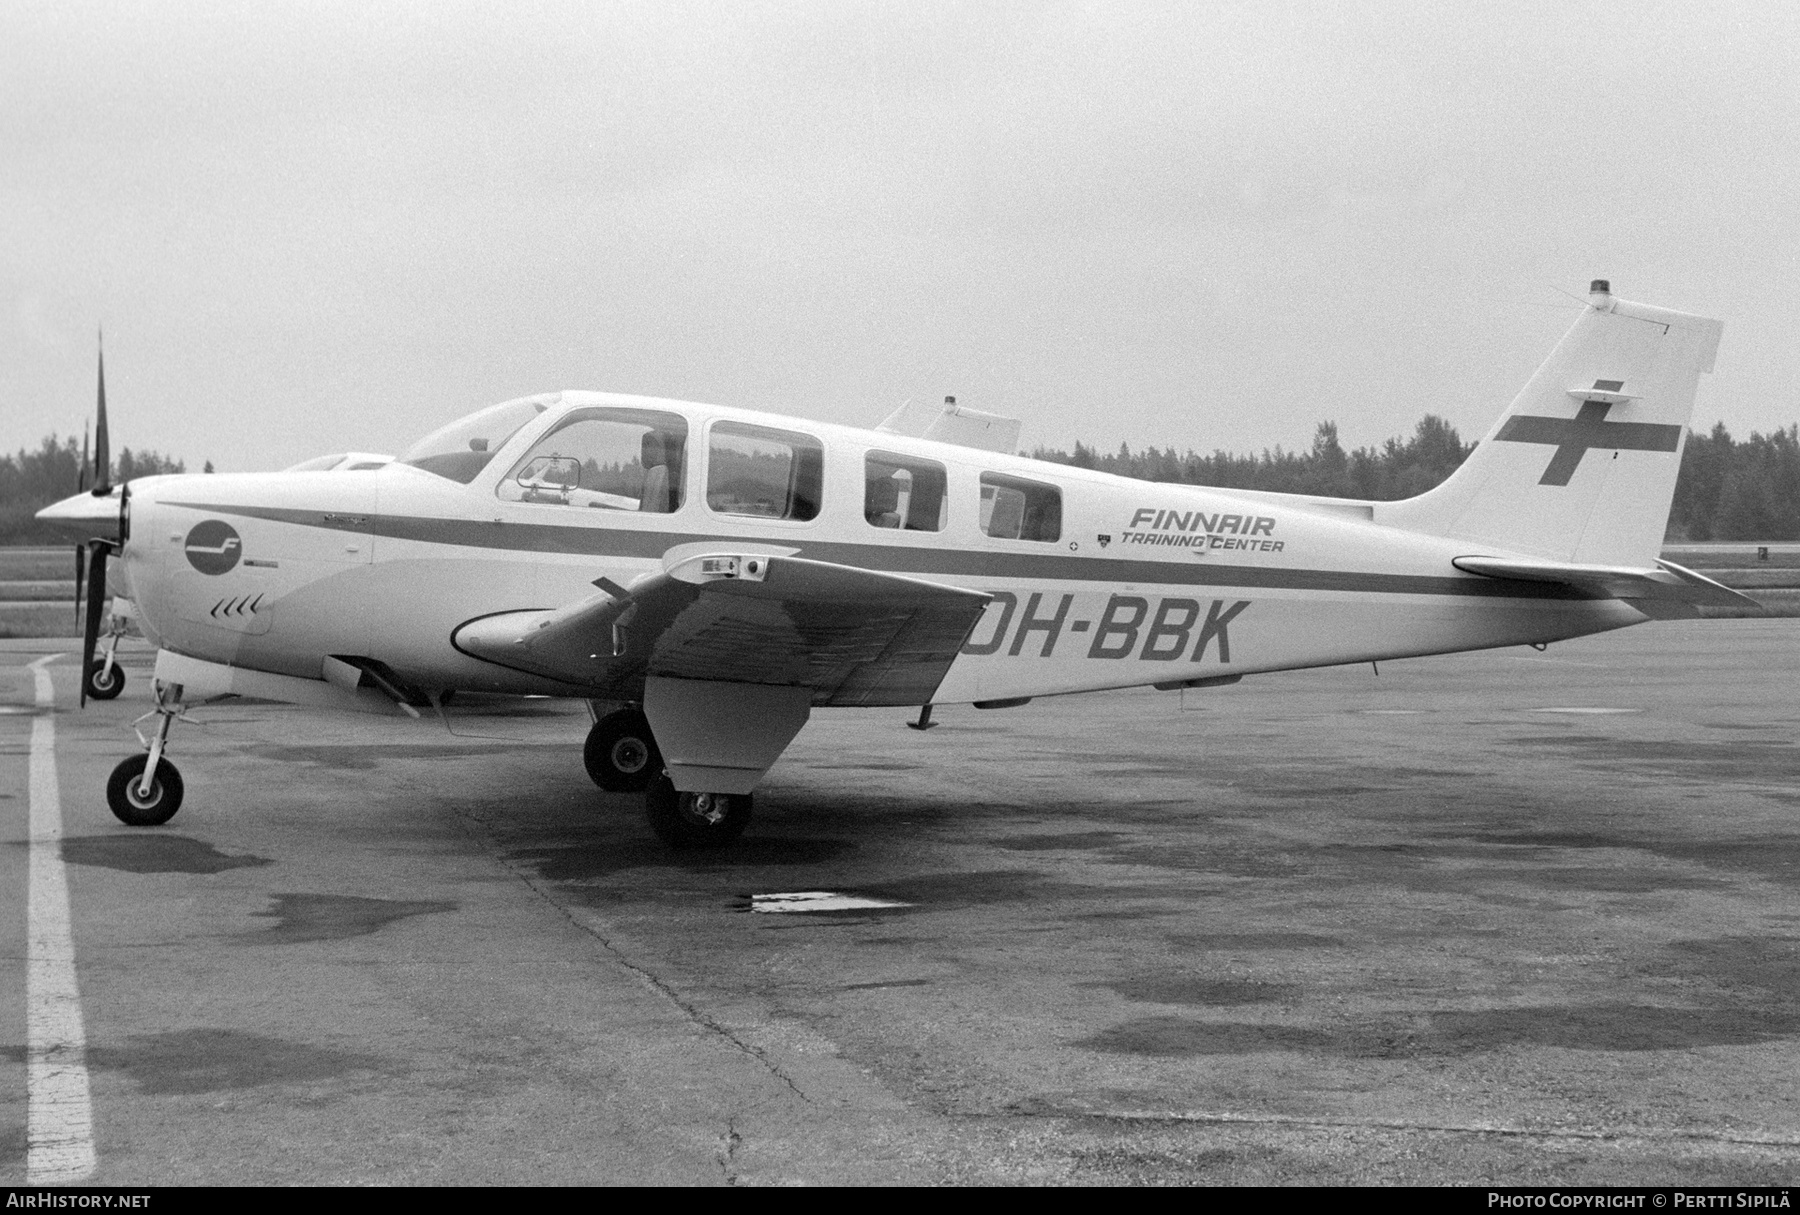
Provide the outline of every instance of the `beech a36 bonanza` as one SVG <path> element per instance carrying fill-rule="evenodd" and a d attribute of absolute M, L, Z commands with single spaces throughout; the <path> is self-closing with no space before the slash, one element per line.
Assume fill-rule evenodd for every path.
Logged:
<path fill-rule="evenodd" d="M 141 753 L 113 772 L 108 801 L 127 824 L 161 824 L 179 808 L 183 784 L 167 756 L 170 726 L 187 700 L 229 694 L 414 715 L 456 690 L 585 698 L 596 706 L 585 765 L 603 789 L 644 791 L 651 827 L 672 846 L 724 844 L 744 830 L 754 787 L 817 708 L 923 705 L 1003 706 L 1040 696 L 1146 685 L 1167 689 L 1234 683 L 1247 674 L 1569 639 L 1744 597 L 1657 558 L 1699 374 L 1712 368 L 1719 322 L 1618 300 L 1598 281 L 1573 328 L 1454 476 L 1413 500 L 1375 503 L 1149 483 L 1012 456 L 1017 424 L 951 406 L 916 425 L 900 413 L 873 432 L 707 405 L 587 392 L 559 392 L 497 404 L 429 435 L 389 465 L 351 477 L 291 473 L 143 478 L 121 500 L 118 539 L 93 541 L 95 573 L 115 549 L 145 634 L 157 647 L 155 724 Z M 105 578 L 91 577 L 84 671 L 92 662 Z"/>

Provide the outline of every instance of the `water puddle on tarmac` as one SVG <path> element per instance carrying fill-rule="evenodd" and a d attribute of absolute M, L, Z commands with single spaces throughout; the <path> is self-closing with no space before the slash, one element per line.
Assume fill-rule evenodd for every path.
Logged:
<path fill-rule="evenodd" d="M 768 914 L 793 914 L 892 909 L 913 906 L 905 902 L 830 891 L 807 891 L 751 895 L 748 910 L 753 913 Z"/>

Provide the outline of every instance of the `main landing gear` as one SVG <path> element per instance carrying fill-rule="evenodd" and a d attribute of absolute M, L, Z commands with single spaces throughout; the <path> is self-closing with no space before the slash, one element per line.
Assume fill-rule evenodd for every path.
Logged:
<path fill-rule="evenodd" d="M 167 822 L 180 808 L 184 790 L 180 774 L 173 764 L 163 758 L 169 731 L 174 720 L 182 715 L 181 685 L 158 685 L 157 706 L 147 717 L 154 716 L 158 719 L 152 738 L 146 739 L 140 730 L 138 735 L 148 753 L 127 759 L 115 768 L 108 782 L 107 793 L 109 806 L 117 818 L 131 826 L 154 826 Z"/>
<path fill-rule="evenodd" d="M 601 789 L 611 792 L 638 792 L 646 790 L 663 771 L 663 761 L 644 714 L 636 709 L 627 708 L 616 711 L 598 719 L 591 729 L 584 746 L 583 758 L 588 774 Z"/>
<path fill-rule="evenodd" d="M 752 795 L 677 791 L 669 777 L 663 773 L 646 790 L 646 814 L 652 830 L 669 846 L 680 849 L 719 847 L 730 843 L 740 836 L 748 824 L 752 811 Z"/>
<path fill-rule="evenodd" d="M 588 774 L 599 788 L 611 792 L 644 792 L 647 821 L 656 835 L 672 848 L 687 849 L 717 847 L 729 844 L 741 835 L 751 818 L 752 795 L 677 791 L 666 773 L 663 758 L 644 713 L 636 708 L 624 708 L 600 717 L 590 730 L 582 754 Z"/>

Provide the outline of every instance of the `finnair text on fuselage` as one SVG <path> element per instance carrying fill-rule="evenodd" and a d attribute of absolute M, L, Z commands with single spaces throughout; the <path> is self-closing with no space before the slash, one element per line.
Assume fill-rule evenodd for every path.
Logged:
<path fill-rule="evenodd" d="M 1135 512 L 1129 528 L 1120 537 L 1121 543 L 1213 549 L 1246 550 L 1277 552 L 1283 550 L 1284 542 L 1270 538 L 1277 521 L 1274 517 L 1161 509 L 1141 508 Z"/>

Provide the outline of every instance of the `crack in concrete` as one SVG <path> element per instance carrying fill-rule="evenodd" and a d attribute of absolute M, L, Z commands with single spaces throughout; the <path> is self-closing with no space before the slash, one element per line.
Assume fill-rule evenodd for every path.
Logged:
<path fill-rule="evenodd" d="M 721 1138 L 719 1161 L 726 1185 L 735 1186 L 739 1183 L 734 1167 L 735 1161 L 735 1154 L 741 1143 L 741 1136 L 735 1131 L 735 1120 L 728 1120 L 725 1134 Z"/>
<path fill-rule="evenodd" d="M 466 830 L 486 849 L 499 865 L 560 914 L 564 919 L 598 943 L 616 962 L 676 1008 L 693 1024 L 723 1039 L 740 1052 L 753 1059 L 771 1075 L 783 1083 L 804 1103 L 812 1105 L 812 1099 L 759 1047 L 747 1041 L 684 997 L 669 983 L 626 955 L 619 947 L 550 893 L 541 882 L 508 860 L 482 820 L 463 809 L 455 812 Z"/>
<path fill-rule="evenodd" d="M 988 1114 L 964 1115 L 979 1118 L 1027 1117 L 1065 1119 L 1088 1119 L 1125 1123 L 1145 1123 L 1292 1127 L 1298 1129 L 1357 1129 L 1554 1140 L 1651 1143 L 1698 1142 L 1773 1148 L 1800 1147 L 1800 1138 L 1728 1134 L 1720 1132 L 1637 1129 L 1536 1128 L 1503 1124 L 1468 1124 L 1417 1122 L 1398 1120 L 1309 1118 L 1297 1116 L 1201 1111 L 1064 1110 L 1023 1108 Z"/>

